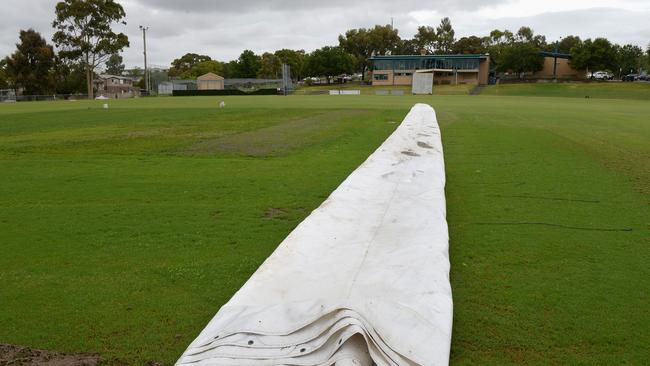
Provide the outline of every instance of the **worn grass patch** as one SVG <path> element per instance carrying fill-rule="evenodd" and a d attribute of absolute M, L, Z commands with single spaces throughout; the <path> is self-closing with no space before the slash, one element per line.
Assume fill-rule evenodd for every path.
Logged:
<path fill-rule="evenodd" d="M 333 110 L 335 111 L 316 112 L 308 117 L 293 120 L 289 120 L 284 123 L 237 134 L 231 134 L 198 142 L 181 151 L 185 153 L 198 155 L 224 153 L 251 156 L 267 156 L 284 154 L 299 148 L 334 139 L 340 136 L 358 119 L 364 119 L 373 114 L 377 115 L 378 111 L 358 110 Z"/>

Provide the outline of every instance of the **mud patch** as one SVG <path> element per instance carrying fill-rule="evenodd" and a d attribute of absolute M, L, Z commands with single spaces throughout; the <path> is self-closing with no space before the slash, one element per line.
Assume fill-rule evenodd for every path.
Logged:
<path fill-rule="evenodd" d="M 29 365 L 50 366 L 94 366 L 99 364 L 102 360 L 100 356 L 92 354 L 71 354 L 59 353 L 51 351 L 31 348 L 7 344 L 0 344 L 0 365 L 25 366 Z"/>
<path fill-rule="evenodd" d="M 418 146 L 424 148 L 431 149 L 434 147 L 424 142 L 420 141 L 418 141 L 417 144 Z"/>

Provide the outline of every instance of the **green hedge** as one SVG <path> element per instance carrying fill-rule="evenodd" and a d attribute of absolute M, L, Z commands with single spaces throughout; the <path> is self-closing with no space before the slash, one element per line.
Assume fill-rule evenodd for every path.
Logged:
<path fill-rule="evenodd" d="M 248 92 L 243 91 L 238 89 L 223 89 L 221 90 L 173 90 L 172 96 L 212 96 L 235 95 L 277 95 L 278 93 L 277 89 L 259 89 L 254 91 Z"/>

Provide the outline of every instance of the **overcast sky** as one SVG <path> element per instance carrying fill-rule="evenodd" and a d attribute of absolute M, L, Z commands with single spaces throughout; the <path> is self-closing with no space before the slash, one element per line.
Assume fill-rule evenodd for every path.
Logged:
<path fill-rule="evenodd" d="M 449 16 L 458 37 L 469 35 L 486 35 L 494 28 L 515 30 L 524 25 L 531 26 L 536 33 L 545 34 L 549 42 L 569 34 L 578 35 L 582 38 L 604 36 L 617 43 L 632 43 L 646 48 L 650 41 L 650 0 L 494 0 L 490 1 L 470 0 L 238 0 L 120 0 L 127 14 L 127 25 L 115 27 L 129 36 L 132 46 L 123 53 L 128 67 L 142 65 L 142 37 L 137 25 L 150 26 L 147 38 L 150 64 L 166 66 L 175 58 L 188 52 L 206 54 L 217 60 L 225 61 L 236 58 L 244 49 L 251 49 L 257 53 L 285 48 L 312 50 L 327 45 L 336 45 L 338 35 L 351 28 L 370 27 L 376 24 L 389 24 L 392 16 L 402 38 L 411 38 L 419 25 L 437 25 L 442 17 Z M 0 58 L 14 51 L 20 29 L 34 28 L 50 40 L 52 33 L 51 25 L 56 0 L 2 0 L 2 20 L 0 24 Z"/>

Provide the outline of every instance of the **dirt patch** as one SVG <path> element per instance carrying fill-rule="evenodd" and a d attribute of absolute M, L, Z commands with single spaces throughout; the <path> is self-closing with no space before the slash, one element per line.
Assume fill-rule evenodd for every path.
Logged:
<path fill-rule="evenodd" d="M 431 149 L 434 147 L 424 142 L 420 141 L 418 141 L 417 144 L 418 146 L 424 148 Z"/>
<path fill-rule="evenodd" d="M 264 212 L 263 217 L 269 219 L 287 219 L 288 217 L 288 212 L 278 208 L 269 208 Z"/>
<path fill-rule="evenodd" d="M 99 364 L 102 360 L 100 356 L 92 354 L 71 354 L 59 353 L 51 351 L 31 348 L 21 346 L 6 344 L 0 344 L 0 365 L 5 366 L 21 366 L 34 365 L 45 366 L 94 366 Z"/>

